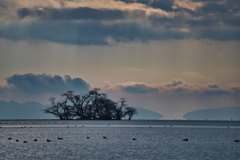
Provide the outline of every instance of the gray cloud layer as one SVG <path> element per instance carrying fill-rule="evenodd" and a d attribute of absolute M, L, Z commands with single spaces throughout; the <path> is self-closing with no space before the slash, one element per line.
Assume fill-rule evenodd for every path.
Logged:
<path fill-rule="evenodd" d="M 150 39 L 154 40 L 175 39 L 181 39 L 187 36 L 182 33 L 177 31 L 175 32 L 171 32 L 166 30 L 165 32 L 155 30 L 147 29 L 134 23 L 127 24 L 123 24 L 105 25 L 101 23 L 95 22 L 82 23 L 78 23 L 63 21 L 52 22 L 50 21 L 43 22 L 38 22 L 14 23 L 10 23 L 6 25 L 2 25 L 0 31 L 0 36 L 8 39 L 19 40 L 25 39 L 28 40 L 34 39 L 39 40 L 44 40 L 69 44 L 89 45 L 94 44 L 101 45 L 105 45 L 109 43 L 108 38 L 112 39 L 115 42 L 119 42 L 140 41 L 145 42 Z"/>
<path fill-rule="evenodd" d="M 70 76 L 66 75 L 63 79 L 62 77 L 57 75 L 53 76 L 45 74 L 34 74 L 30 73 L 28 74 L 24 74 L 22 75 L 16 74 L 7 78 L 6 77 L 7 86 L 0 88 L 1 92 L 18 92 L 26 94 L 38 94 L 42 93 L 45 94 L 50 93 L 59 94 L 68 90 L 73 90 L 79 92 L 87 92 L 89 89 L 89 85 L 85 81 L 80 78 L 73 78 L 73 80 Z"/>
<path fill-rule="evenodd" d="M 129 93 L 138 93 L 136 94 L 148 93 L 157 92 L 158 90 L 158 88 L 154 87 L 148 86 L 145 84 L 136 84 L 132 85 L 128 85 L 128 86 L 121 85 L 117 86 L 121 88 L 121 90 L 122 90 Z"/>
<path fill-rule="evenodd" d="M 78 7 L 80 8 L 64 9 L 66 8 L 60 9 L 36 9 L 22 8 L 18 10 L 18 14 L 20 18 L 24 18 L 28 16 L 33 17 L 39 17 L 40 19 L 51 20 L 86 20 L 90 19 L 99 20 L 112 20 L 123 19 L 125 14 L 123 11 L 119 10 L 105 10 L 95 9 L 87 7 Z"/>
<path fill-rule="evenodd" d="M 111 84 L 110 82 L 106 82 L 104 88 L 108 90 L 120 90 L 127 93 L 138 94 L 157 93 L 167 95 L 191 95 L 212 96 L 229 95 L 240 96 L 240 84 L 238 83 L 234 83 L 228 84 L 224 86 L 220 86 L 216 83 L 202 84 L 192 83 L 188 83 L 181 81 L 183 80 L 177 79 L 179 80 L 172 80 L 171 82 L 159 84 L 149 84 L 137 82 L 131 82 L 116 84 Z"/>
<path fill-rule="evenodd" d="M 64 7 L 68 1 L 62 1 L 62 7 L 31 7 L 21 7 L 16 10 L 19 20 L 14 22 L 7 22 L 2 21 L 0 24 L 0 37 L 15 40 L 42 40 L 68 44 L 89 45 L 106 45 L 115 42 L 124 42 L 139 41 L 146 42 L 150 40 L 183 39 L 189 38 L 198 39 L 208 39 L 225 41 L 228 40 L 240 40 L 240 2 L 231 0 L 230 1 L 194 0 L 170 0 L 166 1 L 160 0 L 133 0 L 128 1 L 122 0 L 120 7 L 93 7 L 89 4 L 82 7 Z M 114 4 L 118 2 L 114 1 L 110 2 Z M 7 5 L 7 3 L 2 5 Z"/>

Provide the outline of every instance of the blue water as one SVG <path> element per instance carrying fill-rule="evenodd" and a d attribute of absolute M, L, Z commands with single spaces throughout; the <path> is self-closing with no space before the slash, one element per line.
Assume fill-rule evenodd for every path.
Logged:
<path fill-rule="evenodd" d="M 0 121 L 0 148 L 0 159 L 17 159 L 21 160 L 42 159 L 60 160 L 71 159 L 124 159 L 144 159 L 187 159 L 191 160 L 198 159 L 235 160 L 240 159 L 240 143 L 234 142 L 234 140 L 240 139 L 240 121 L 151 121 L 64 121 L 56 120 L 46 121 Z M 64 140 L 58 140 L 57 137 L 62 137 Z M 183 141 L 184 138 L 188 138 L 190 141 Z M 10 136 L 13 140 L 7 140 Z M 46 142 L 47 138 L 52 142 Z M 15 142 L 17 138 L 20 142 Z M 37 142 L 33 141 L 35 139 L 39 140 Z M 22 142 L 27 140 L 27 144 Z M 107 137 L 105 140 L 103 136 Z"/>

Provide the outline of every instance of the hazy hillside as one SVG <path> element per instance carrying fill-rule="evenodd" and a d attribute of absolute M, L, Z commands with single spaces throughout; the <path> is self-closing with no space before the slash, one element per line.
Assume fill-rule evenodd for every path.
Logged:
<path fill-rule="evenodd" d="M 164 117 L 164 116 L 158 113 L 151 110 L 146 109 L 139 107 L 133 107 L 137 109 L 138 113 L 138 115 L 134 115 L 133 118 L 134 119 L 160 119 Z"/>
<path fill-rule="evenodd" d="M 231 120 L 231 117 L 234 120 L 240 120 L 240 107 L 222 107 L 220 108 L 212 109 L 198 110 L 191 112 L 188 113 L 183 116 L 183 118 L 187 119 L 200 120 L 207 120 L 205 119 L 212 120 Z"/>
<path fill-rule="evenodd" d="M 42 109 L 46 108 L 46 106 L 36 102 L 30 102 L 20 103 L 13 101 L 8 102 L 2 101 L 0 101 L 0 119 L 51 119 L 56 118 L 50 114 L 47 114 L 43 113 Z M 138 111 L 138 115 L 136 115 L 132 118 L 135 119 L 159 119 L 164 117 L 162 115 L 150 110 L 145 109 L 138 107 L 133 107 L 136 108 Z"/>
<path fill-rule="evenodd" d="M 0 101 L 0 119 L 51 119 L 55 118 L 55 117 L 49 114 L 44 114 L 42 110 L 41 112 L 42 109 L 46 108 L 46 106 L 36 102 L 30 102 L 20 103 L 13 101 L 8 102 L 2 101 Z"/>

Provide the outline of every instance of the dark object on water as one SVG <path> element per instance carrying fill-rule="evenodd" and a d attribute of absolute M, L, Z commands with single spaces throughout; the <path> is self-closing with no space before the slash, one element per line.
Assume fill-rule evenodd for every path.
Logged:
<path fill-rule="evenodd" d="M 234 142 L 239 142 L 239 140 L 234 140 Z"/>
<path fill-rule="evenodd" d="M 57 136 L 58 140 L 63 140 L 63 138 L 58 137 Z"/>
<path fill-rule="evenodd" d="M 16 141 L 17 142 L 19 142 L 18 138 Z"/>
<path fill-rule="evenodd" d="M 132 140 L 136 140 L 134 137 Z"/>
<path fill-rule="evenodd" d="M 104 136 L 102 137 L 105 139 L 108 137 Z"/>
<path fill-rule="evenodd" d="M 183 141 L 188 141 L 188 139 L 183 139 Z"/>
<path fill-rule="evenodd" d="M 87 139 L 90 139 L 90 137 L 87 137 Z"/>
<path fill-rule="evenodd" d="M 47 142 L 51 142 L 51 140 L 47 139 Z"/>
<path fill-rule="evenodd" d="M 36 139 L 34 139 L 34 141 L 39 141 Z"/>
<path fill-rule="evenodd" d="M 8 140 L 12 140 L 12 138 L 8 138 Z"/>
<path fill-rule="evenodd" d="M 27 141 L 23 141 L 23 143 L 27 143 Z"/>

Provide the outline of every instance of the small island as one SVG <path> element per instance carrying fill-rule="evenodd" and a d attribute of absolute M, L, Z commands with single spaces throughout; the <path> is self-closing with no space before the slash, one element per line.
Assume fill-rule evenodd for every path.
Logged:
<path fill-rule="evenodd" d="M 75 119 L 82 120 L 120 120 L 126 116 L 128 116 L 128 120 L 131 120 L 132 116 L 138 114 L 137 110 L 135 108 L 127 106 L 125 98 L 120 98 L 119 102 L 115 102 L 108 98 L 107 94 L 98 92 L 101 90 L 98 88 L 94 88 L 87 93 L 89 94 L 82 95 L 84 96 L 74 94 L 73 91 L 68 91 L 60 95 L 64 98 L 63 99 L 62 101 L 55 102 L 55 98 L 54 97 L 50 98 L 51 106 L 43 110 L 45 114 L 46 113 L 52 114 L 61 120 L 71 120 Z"/>

